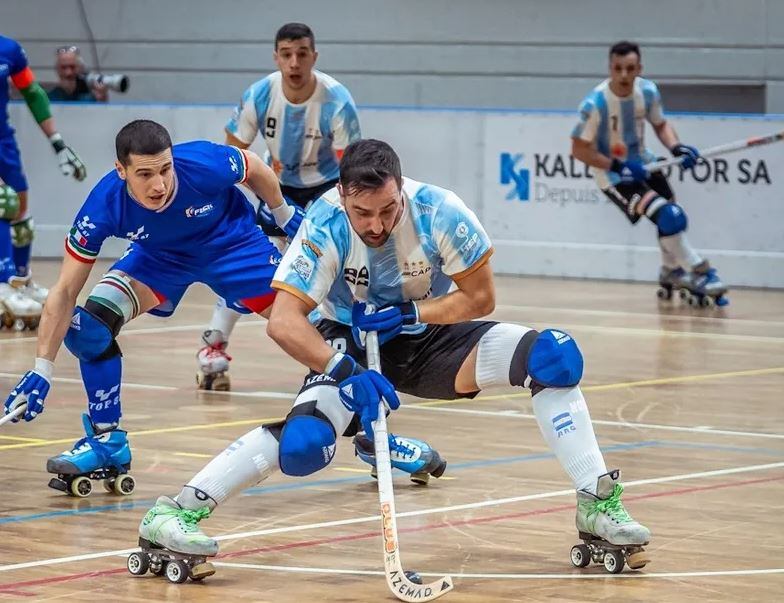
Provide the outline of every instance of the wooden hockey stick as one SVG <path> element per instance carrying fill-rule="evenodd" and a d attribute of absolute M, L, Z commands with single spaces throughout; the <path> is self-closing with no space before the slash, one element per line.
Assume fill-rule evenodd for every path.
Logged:
<path fill-rule="evenodd" d="M 381 400 L 379 406 L 378 419 L 373 423 L 377 476 L 382 522 L 385 572 L 388 586 L 395 596 L 402 601 L 411 602 L 435 600 L 453 589 L 453 582 L 451 576 L 445 576 L 427 584 L 413 582 L 402 568 L 396 519 L 392 478 L 385 403 Z M 381 372 L 378 338 L 376 332 L 368 332 L 366 336 L 367 368 Z"/>
<path fill-rule="evenodd" d="M 19 406 L 10 413 L 0 418 L 0 426 L 6 423 L 11 421 L 15 418 L 23 414 L 26 411 L 27 405 L 26 403 Z"/>
<path fill-rule="evenodd" d="M 758 146 L 762 146 L 784 140 L 784 131 L 780 131 L 769 135 L 753 137 L 724 144 L 713 147 L 700 151 L 700 157 L 707 158 L 718 156 L 737 151 Z M 675 157 L 675 158 L 652 162 L 644 166 L 646 170 L 650 173 L 663 170 L 671 166 L 678 165 L 684 160 L 685 156 Z"/>

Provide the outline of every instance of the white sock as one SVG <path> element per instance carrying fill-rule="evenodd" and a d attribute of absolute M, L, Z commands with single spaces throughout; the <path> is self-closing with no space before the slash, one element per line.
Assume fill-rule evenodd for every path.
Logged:
<path fill-rule="evenodd" d="M 211 330 L 219 330 L 223 335 L 227 343 L 237 322 L 242 315 L 238 312 L 227 307 L 224 299 L 220 298 L 215 306 L 209 328 Z"/>
<path fill-rule="evenodd" d="M 577 488 L 596 494 L 597 478 L 607 472 L 603 457 L 596 439 L 585 400 L 579 387 L 570 388 L 546 388 L 533 396 L 533 408 L 543 437 Z"/>
<path fill-rule="evenodd" d="M 662 251 L 672 257 L 676 258 L 679 265 L 689 272 L 695 265 L 702 263 L 703 259 L 696 250 L 692 247 L 687 238 L 685 233 L 683 232 L 677 234 L 658 238 Z"/>
<path fill-rule="evenodd" d="M 266 428 L 258 427 L 239 438 L 213 459 L 195 476 L 186 485 L 176 499 L 184 508 L 197 508 L 206 504 L 194 495 L 194 489 L 201 491 L 219 504 L 245 488 L 256 485 L 271 475 L 278 467 L 278 441 Z"/>
<path fill-rule="evenodd" d="M 671 270 L 677 268 L 680 264 L 677 257 L 663 244 L 659 238 L 659 244 L 661 253 L 662 261 L 662 266 L 666 268 Z"/>

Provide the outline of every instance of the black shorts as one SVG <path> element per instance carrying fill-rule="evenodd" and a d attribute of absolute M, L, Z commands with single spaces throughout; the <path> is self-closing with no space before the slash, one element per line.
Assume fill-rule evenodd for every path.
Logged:
<path fill-rule="evenodd" d="M 626 216 L 634 225 L 645 212 L 638 209 L 639 202 L 644 201 L 647 205 L 651 200 L 652 195 L 645 195 L 649 193 L 653 193 L 669 201 L 674 200 L 674 195 L 665 176 L 662 172 L 653 172 L 645 182 L 621 183 L 602 190 L 605 194 Z"/>
<path fill-rule="evenodd" d="M 284 196 L 293 202 L 302 209 L 307 209 L 308 205 L 320 197 L 337 184 L 338 178 L 313 187 L 303 188 L 298 188 L 282 185 L 281 190 Z M 263 232 L 268 236 L 277 236 L 286 237 L 286 233 L 275 224 L 270 224 L 268 220 L 264 218 L 260 211 L 261 204 L 265 202 L 259 198 L 259 208 L 257 211 L 257 224 L 261 226 Z"/>
<path fill-rule="evenodd" d="M 418 335 L 400 335 L 380 347 L 381 364 L 382 372 L 393 384 L 397 390 L 417 397 L 446 400 L 475 397 L 480 391 L 464 394 L 455 392 L 455 379 L 463 363 L 484 334 L 498 322 L 493 321 L 469 321 L 461 323 L 448 325 L 428 325 L 425 331 Z M 315 326 L 326 341 L 337 350 L 351 356 L 361 365 L 366 366 L 366 353 L 355 344 L 350 327 L 334 321 L 323 319 Z M 306 382 L 318 373 L 312 372 L 306 378 Z"/>

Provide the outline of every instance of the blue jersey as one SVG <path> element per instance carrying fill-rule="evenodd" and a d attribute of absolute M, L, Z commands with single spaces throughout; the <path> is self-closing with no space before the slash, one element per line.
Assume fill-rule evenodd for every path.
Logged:
<path fill-rule="evenodd" d="M 318 315 L 347 325 L 351 325 L 351 311 L 354 300 L 367 301 L 378 306 L 445 295 L 453 283 L 473 272 L 486 263 L 492 253 L 492 246 L 488 236 L 475 215 L 455 193 L 441 188 L 403 178 L 404 210 L 386 243 L 378 248 L 368 248 L 353 229 L 335 188 L 314 203 L 276 271 L 272 286 L 276 289 L 288 291 L 312 305 L 318 305 Z M 424 330 L 424 324 L 403 330 L 409 333 Z"/>
<path fill-rule="evenodd" d="M 94 262 L 106 237 L 114 237 L 130 240 L 153 256 L 190 266 L 196 260 L 211 260 L 220 257 L 224 250 L 235 245 L 256 230 L 254 209 L 240 190 L 233 185 L 244 182 L 247 171 L 247 160 L 244 152 L 237 148 L 204 141 L 196 141 L 172 146 L 174 189 L 166 204 L 157 210 L 146 209 L 131 196 L 124 180 L 114 171 L 103 177 L 93 189 L 77 215 L 66 241 L 66 251 L 77 260 L 88 263 Z"/>
<path fill-rule="evenodd" d="M 333 78 L 318 71 L 313 72 L 317 81 L 316 89 L 308 100 L 300 104 L 291 104 L 284 95 L 282 84 L 282 74 L 278 71 L 251 85 L 246 91 L 225 129 L 244 143 L 250 145 L 260 131 L 269 152 L 270 163 L 283 185 L 299 188 L 311 188 L 339 178 L 338 162 L 343 150 L 352 142 L 361 136 L 356 107 L 348 89 Z"/>
<path fill-rule="evenodd" d="M 638 160 L 647 163 L 655 160 L 656 156 L 644 146 L 644 132 L 646 120 L 656 127 L 665 121 L 659 90 L 655 83 L 644 78 L 636 77 L 632 94 L 626 97 L 618 97 L 610 89 L 608 80 L 601 83 L 584 99 L 580 107 L 580 119 L 571 136 L 595 144 L 597 151 L 610 158 Z M 618 183 L 620 178 L 618 174 L 593 168 L 594 178 L 602 190 Z"/>
<path fill-rule="evenodd" d="M 9 118 L 7 110 L 7 106 L 9 101 L 9 78 L 23 71 L 28 65 L 27 58 L 24 51 L 19 43 L 12 39 L 0 35 L 0 138 L 14 132 L 9 123 Z"/>

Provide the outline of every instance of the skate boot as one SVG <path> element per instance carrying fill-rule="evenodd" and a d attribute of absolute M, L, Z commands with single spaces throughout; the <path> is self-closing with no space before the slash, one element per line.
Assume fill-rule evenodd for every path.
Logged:
<path fill-rule="evenodd" d="M 410 474 L 410 478 L 413 483 L 420 485 L 426 485 L 429 481 L 431 475 L 437 478 L 442 477 L 448 463 L 440 457 L 439 453 L 425 442 L 410 438 L 389 434 L 389 444 L 391 464 L 393 468 L 396 468 Z M 377 478 L 374 444 L 365 434 L 357 434 L 354 439 L 355 455 L 372 466 L 371 476 Z"/>
<path fill-rule="evenodd" d="M 42 311 L 42 305 L 25 294 L 24 290 L 7 283 L 0 283 L 0 326 L 18 331 L 26 329 L 35 330 L 39 324 Z"/>
<path fill-rule="evenodd" d="M 38 284 L 32 279 L 32 275 L 28 273 L 28 275 L 23 277 L 19 276 L 12 277 L 9 282 L 15 287 L 28 297 L 34 300 L 43 306 L 48 298 L 49 289 Z"/>
<path fill-rule="evenodd" d="M 205 559 L 218 553 L 218 543 L 203 532 L 198 525 L 201 520 L 209 517 L 211 511 L 206 506 L 197 510 L 184 509 L 174 500 L 166 496 L 160 496 L 156 502 L 155 506 L 146 513 L 139 527 L 139 545 L 142 551 L 133 553 L 128 557 L 127 566 L 130 573 L 134 575 L 142 575 L 149 571 L 156 575 L 165 575 L 171 583 L 184 583 L 189 577 L 195 581 L 199 581 L 215 573 L 215 567 Z"/>
<path fill-rule="evenodd" d="M 620 499 L 623 489 L 620 483 L 620 470 L 613 470 L 597 478 L 597 496 L 582 489 L 577 492 L 577 504 L 576 525 L 579 537 L 585 543 L 574 546 L 571 551 L 571 561 L 575 567 L 585 567 L 591 562 L 602 563 L 609 573 L 621 573 L 625 562 L 632 569 L 642 569 L 650 559 L 642 547 L 648 544 L 651 532 L 644 526 L 632 519 L 625 509 Z"/>
<path fill-rule="evenodd" d="M 223 391 L 230 391 L 230 382 L 228 371 L 231 358 L 225 351 L 228 344 L 220 330 L 207 330 L 202 334 L 202 339 L 205 344 L 197 354 L 200 369 L 196 377 L 198 388 L 202 390 Z"/>
<path fill-rule="evenodd" d="M 659 288 L 657 292 L 658 299 L 667 300 L 672 299 L 674 292 L 679 291 L 688 290 L 689 277 L 685 270 L 679 267 L 675 268 L 669 268 L 663 266 L 660 271 L 659 278 Z"/>
<path fill-rule="evenodd" d="M 684 296 L 688 301 L 689 305 L 696 307 L 706 308 L 714 304 L 720 307 L 727 305 L 729 301 L 725 294 L 728 290 L 718 276 L 716 269 L 710 267 L 707 261 L 695 267 L 691 274 L 688 289 L 688 297 Z"/>
<path fill-rule="evenodd" d="M 92 491 L 92 480 L 104 480 L 104 490 L 120 495 L 130 495 L 135 489 L 135 479 L 128 473 L 131 461 L 131 453 L 125 430 L 114 429 L 97 434 L 88 414 L 83 414 L 82 418 L 86 436 L 75 443 L 73 448 L 47 460 L 47 471 L 58 476 L 50 480 L 49 487 L 79 497 L 88 497 Z"/>

